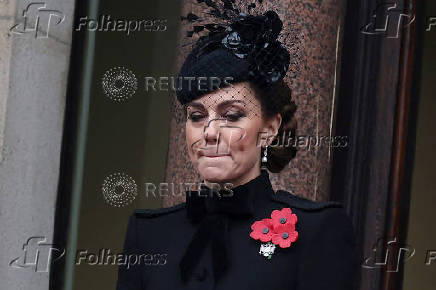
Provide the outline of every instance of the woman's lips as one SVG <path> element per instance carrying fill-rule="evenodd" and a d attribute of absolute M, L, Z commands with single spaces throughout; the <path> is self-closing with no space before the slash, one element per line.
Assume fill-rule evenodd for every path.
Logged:
<path fill-rule="evenodd" d="M 215 158 L 219 157 L 230 156 L 230 154 L 218 154 L 213 152 L 207 153 L 209 152 L 200 151 L 199 154 L 200 157 L 204 157 Z"/>
<path fill-rule="evenodd" d="M 204 157 L 215 158 L 229 156 L 231 155 L 229 151 L 227 150 L 219 150 L 215 144 L 214 146 L 210 147 L 204 147 L 198 150 L 197 152 L 199 157 Z"/>
<path fill-rule="evenodd" d="M 224 154 L 208 153 L 200 152 L 200 157 L 202 156 L 207 157 L 214 158 L 212 157 L 217 157 L 230 156 L 230 154 Z"/>

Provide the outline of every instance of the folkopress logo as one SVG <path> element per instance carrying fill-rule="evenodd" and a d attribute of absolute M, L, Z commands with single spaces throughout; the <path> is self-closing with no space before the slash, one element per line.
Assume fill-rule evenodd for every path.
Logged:
<path fill-rule="evenodd" d="M 370 22 L 364 26 L 361 30 L 362 33 L 370 35 L 380 35 L 389 38 L 399 38 L 400 33 L 402 29 L 412 24 L 415 20 L 415 14 L 410 14 L 404 13 L 404 9 L 400 9 L 397 7 L 397 3 L 382 3 L 376 7 L 371 18 Z"/>
<path fill-rule="evenodd" d="M 17 24 L 10 28 L 11 33 L 18 35 L 22 35 L 27 34 L 34 33 L 35 38 L 49 38 L 49 31 L 52 26 L 58 25 L 64 21 L 65 16 L 60 10 L 47 9 L 47 4 L 43 2 L 35 2 L 30 4 L 22 11 L 23 21 Z"/>
<path fill-rule="evenodd" d="M 46 237 L 38 236 L 34 237 L 30 237 L 27 241 L 22 247 L 23 251 L 22 255 L 12 260 L 9 264 L 11 267 L 20 269 L 25 268 L 30 268 L 37 272 L 49 272 L 50 267 L 51 263 L 62 258 L 65 254 L 65 249 L 61 249 L 55 248 L 52 244 L 48 243 Z"/>

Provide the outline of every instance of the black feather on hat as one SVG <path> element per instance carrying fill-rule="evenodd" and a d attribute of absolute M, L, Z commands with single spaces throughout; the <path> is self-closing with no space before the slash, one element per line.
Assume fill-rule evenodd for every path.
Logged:
<path fill-rule="evenodd" d="M 255 16 L 241 13 L 232 19 L 230 24 L 226 26 L 222 24 L 209 24 L 201 26 L 195 26 L 191 34 L 205 30 L 209 31 L 208 35 L 200 37 L 183 64 L 179 74 L 179 89 L 177 93 L 177 99 L 181 104 L 185 104 L 207 93 L 232 83 L 251 81 L 266 90 L 284 78 L 290 63 L 290 54 L 284 45 L 277 39 L 284 25 L 275 11 L 268 11 L 262 15 Z M 203 86 L 198 86 L 198 78 L 210 80 L 213 78 L 219 81 L 214 83 L 205 81 Z M 199 17 L 192 13 L 183 19 L 193 22 L 198 21 Z M 230 17 L 225 13 L 219 13 L 224 20 Z"/>

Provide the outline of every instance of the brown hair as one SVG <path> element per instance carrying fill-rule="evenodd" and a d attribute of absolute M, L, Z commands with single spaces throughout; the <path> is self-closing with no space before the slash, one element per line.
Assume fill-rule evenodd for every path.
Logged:
<path fill-rule="evenodd" d="M 270 87 L 266 88 L 262 88 L 253 83 L 250 83 L 255 92 L 255 97 L 260 101 L 262 113 L 264 118 L 268 118 L 278 113 L 280 113 L 282 117 L 282 122 L 277 134 L 268 147 L 267 152 L 268 159 L 266 166 L 270 172 L 277 173 L 281 171 L 296 155 L 297 150 L 293 142 L 289 142 L 290 138 L 294 139 L 296 134 L 297 124 L 295 117 L 296 107 L 295 103 L 291 99 L 291 90 L 285 82 L 282 80 Z M 263 157 L 263 151 L 261 153 Z"/>

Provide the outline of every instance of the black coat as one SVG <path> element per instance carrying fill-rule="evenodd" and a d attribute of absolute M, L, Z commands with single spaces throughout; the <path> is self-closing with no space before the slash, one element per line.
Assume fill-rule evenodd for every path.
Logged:
<path fill-rule="evenodd" d="M 187 197 L 187 202 L 168 208 L 152 210 L 136 210 L 129 220 L 123 253 L 131 256 L 131 264 L 119 267 L 117 290 L 171 290 L 175 289 L 260 290 L 349 290 L 354 288 L 358 265 L 353 227 L 349 218 L 339 203 L 333 202 L 315 202 L 298 197 L 286 191 L 273 192 L 267 171 L 262 170 L 261 175 L 247 183 L 233 189 L 233 196 L 224 202 L 224 206 L 215 207 L 216 199 L 212 198 L 204 199 L 207 205 L 202 207 L 195 198 Z M 271 211 L 289 207 L 298 219 L 294 229 L 298 232 L 298 239 L 285 249 L 277 246 L 270 260 L 259 253 L 261 242 L 250 237 L 251 226 L 255 221 L 270 217 Z M 236 204 L 240 212 L 232 211 L 231 207 Z"/>

